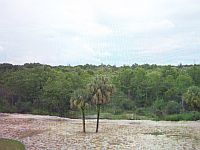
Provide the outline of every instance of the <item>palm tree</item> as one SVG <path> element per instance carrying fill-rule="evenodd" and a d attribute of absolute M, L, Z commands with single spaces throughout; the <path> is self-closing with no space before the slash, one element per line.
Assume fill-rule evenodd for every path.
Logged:
<path fill-rule="evenodd" d="M 101 105 L 107 104 L 109 101 L 109 97 L 112 95 L 114 87 L 113 86 L 110 82 L 108 78 L 105 76 L 96 76 L 93 81 L 89 84 L 89 88 L 91 92 L 92 95 L 91 96 L 92 98 L 91 99 L 92 103 L 96 105 L 97 109 L 97 119 L 96 130 L 96 134 L 98 131 L 99 123 L 100 111 Z"/>
<path fill-rule="evenodd" d="M 70 107 L 72 108 L 76 108 L 80 109 L 82 114 L 83 130 L 84 134 L 86 132 L 85 127 L 85 110 L 87 103 L 88 99 L 88 95 L 86 90 L 82 89 L 79 89 L 75 91 L 74 92 L 70 100 Z"/>

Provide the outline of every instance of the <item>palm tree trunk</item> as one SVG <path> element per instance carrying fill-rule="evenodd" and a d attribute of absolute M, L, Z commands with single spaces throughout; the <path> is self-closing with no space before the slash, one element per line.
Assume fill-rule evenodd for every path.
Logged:
<path fill-rule="evenodd" d="M 147 88 L 146 91 L 146 95 L 145 93 L 146 102 L 147 104 L 147 95 L 148 97 L 147 92 Z"/>
<path fill-rule="evenodd" d="M 97 105 L 97 119 L 96 130 L 96 134 L 98 132 L 99 122 L 100 110 L 100 105 Z"/>
<path fill-rule="evenodd" d="M 83 127 L 83 132 L 85 133 L 86 132 L 85 129 L 85 112 L 83 108 L 81 109 L 82 113 L 82 117 Z"/>
<path fill-rule="evenodd" d="M 185 110 L 183 98 L 181 99 L 181 103 L 183 111 L 184 113 L 185 111 Z"/>

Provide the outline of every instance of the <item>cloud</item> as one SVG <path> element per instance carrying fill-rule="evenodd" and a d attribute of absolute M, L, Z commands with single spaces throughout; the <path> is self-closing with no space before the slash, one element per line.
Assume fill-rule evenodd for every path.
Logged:
<path fill-rule="evenodd" d="M 0 10 L 1 14 L 8 14 L 6 15 L 0 15 L 1 20 L 0 23 L 2 22 L 2 26 L 7 27 L 18 27 L 22 28 L 25 27 L 38 29 L 43 28 L 43 30 L 47 29 L 63 30 L 67 30 L 76 34 L 88 36 L 105 36 L 112 32 L 107 26 L 100 23 L 96 20 L 96 12 L 90 4 L 86 1 L 84 2 L 80 0 L 72 1 L 66 0 L 62 0 L 58 1 L 52 0 L 48 1 L 48 0 L 41 1 L 37 0 L 33 0 L 21 1 L 12 0 L 9 2 L 5 2 L 1 5 L 6 8 Z"/>
<path fill-rule="evenodd" d="M 157 29 L 162 29 L 165 28 L 163 29 L 168 28 L 174 28 L 175 26 L 173 22 L 169 20 L 165 19 L 166 20 L 162 20 L 158 22 L 150 22 L 149 24 L 150 28 Z"/>
<path fill-rule="evenodd" d="M 76 62 L 83 63 L 89 61 L 98 61 L 94 59 L 96 54 L 92 47 L 83 40 L 82 38 L 78 37 L 73 37 L 70 42 L 71 44 L 69 48 L 71 50 L 66 49 L 62 49 L 62 53 L 61 51 L 60 56 L 62 59 L 63 57 L 67 59 L 66 60 L 70 63 L 71 62 L 73 62 L 73 64 L 78 63 Z"/>
<path fill-rule="evenodd" d="M 73 65 L 91 63 L 95 64 L 104 63 L 117 64 L 121 65 L 129 63 L 141 62 L 150 63 L 157 59 L 156 63 L 162 62 L 170 59 L 174 54 L 185 55 L 192 50 L 196 50 L 195 56 L 190 54 L 188 57 L 193 58 L 200 57 L 200 53 L 197 53 L 199 49 L 200 23 L 199 18 L 200 8 L 199 10 L 200 1 L 193 0 L 189 1 L 185 0 L 119 0 L 97 0 L 93 1 L 89 0 L 77 0 L 73 1 L 69 0 L 25 0 L 16 0 L 0 1 L 0 44 L 5 47 L 0 47 L 1 57 L 5 56 L 3 60 L 19 64 L 31 61 L 52 64 L 52 65 L 67 64 Z M 152 55 L 161 56 L 153 59 Z M 185 60 L 181 56 L 180 59 Z"/>
<path fill-rule="evenodd" d="M 123 29 L 122 27 L 123 32 L 128 32 L 139 33 L 152 32 L 166 31 L 167 30 L 172 29 L 176 26 L 175 25 L 172 21 L 165 19 L 157 21 L 136 22 L 130 23 L 131 22 L 125 23 L 123 25 Z"/>
<path fill-rule="evenodd" d="M 142 54 L 162 54 L 164 55 L 166 53 L 170 53 L 168 52 L 174 53 L 172 52 L 182 48 L 183 46 L 184 48 L 184 44 L 182 40 L 177 37 L 162 37 L 164 38 L 159 38 L 152 40 L 153 39 L 148 39 L 145 43 L 142 48 L 143 50 L 139 52 Z"/>
<path fill-rule="evenodd" d="M 4 49 L 0 44 L 0 52 L 3 52 L 4 50 Z"/>

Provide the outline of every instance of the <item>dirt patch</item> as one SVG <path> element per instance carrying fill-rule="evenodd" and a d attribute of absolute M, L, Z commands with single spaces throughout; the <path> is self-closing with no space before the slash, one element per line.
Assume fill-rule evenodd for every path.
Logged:
<path fill-rule="evenodd" d="M 26 130 L 28 131 L 24 131 L 20 134 L 19 139 L 23 139 L 23 138 L 35 136 L 35 135 L 43 133 L 44 132 L 48 130 Z"/>
<path fill-rule="evenodd" d="M 5 117 L 10 116 L 8 114 L 0 113 L 0 117 Z"/>
<path fill-rule="evenodd" d="M 144 133 L 146 134 L 155 135 L 156 136 L 161 135 L 165 135 L 165 133 L 157 131 L 149 133 Z"/>

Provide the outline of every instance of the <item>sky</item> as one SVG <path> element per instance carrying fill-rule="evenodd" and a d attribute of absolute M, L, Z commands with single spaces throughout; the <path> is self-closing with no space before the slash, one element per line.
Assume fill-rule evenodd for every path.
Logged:
<path fill-rule="evenodd" d="M 24 64 L 25 63 L 38 63 L 53 65 L 77 65 L 92 64 L 99 65 L 100 63 L 120 66 L 123 65 L 130 65 L 135 63 L 140 64 L 155 64 L 166 65 L 170 64 L 174 65 L 183 64 L 200 64 L 200 0 L 0 0 L 0 63 Z"/>

